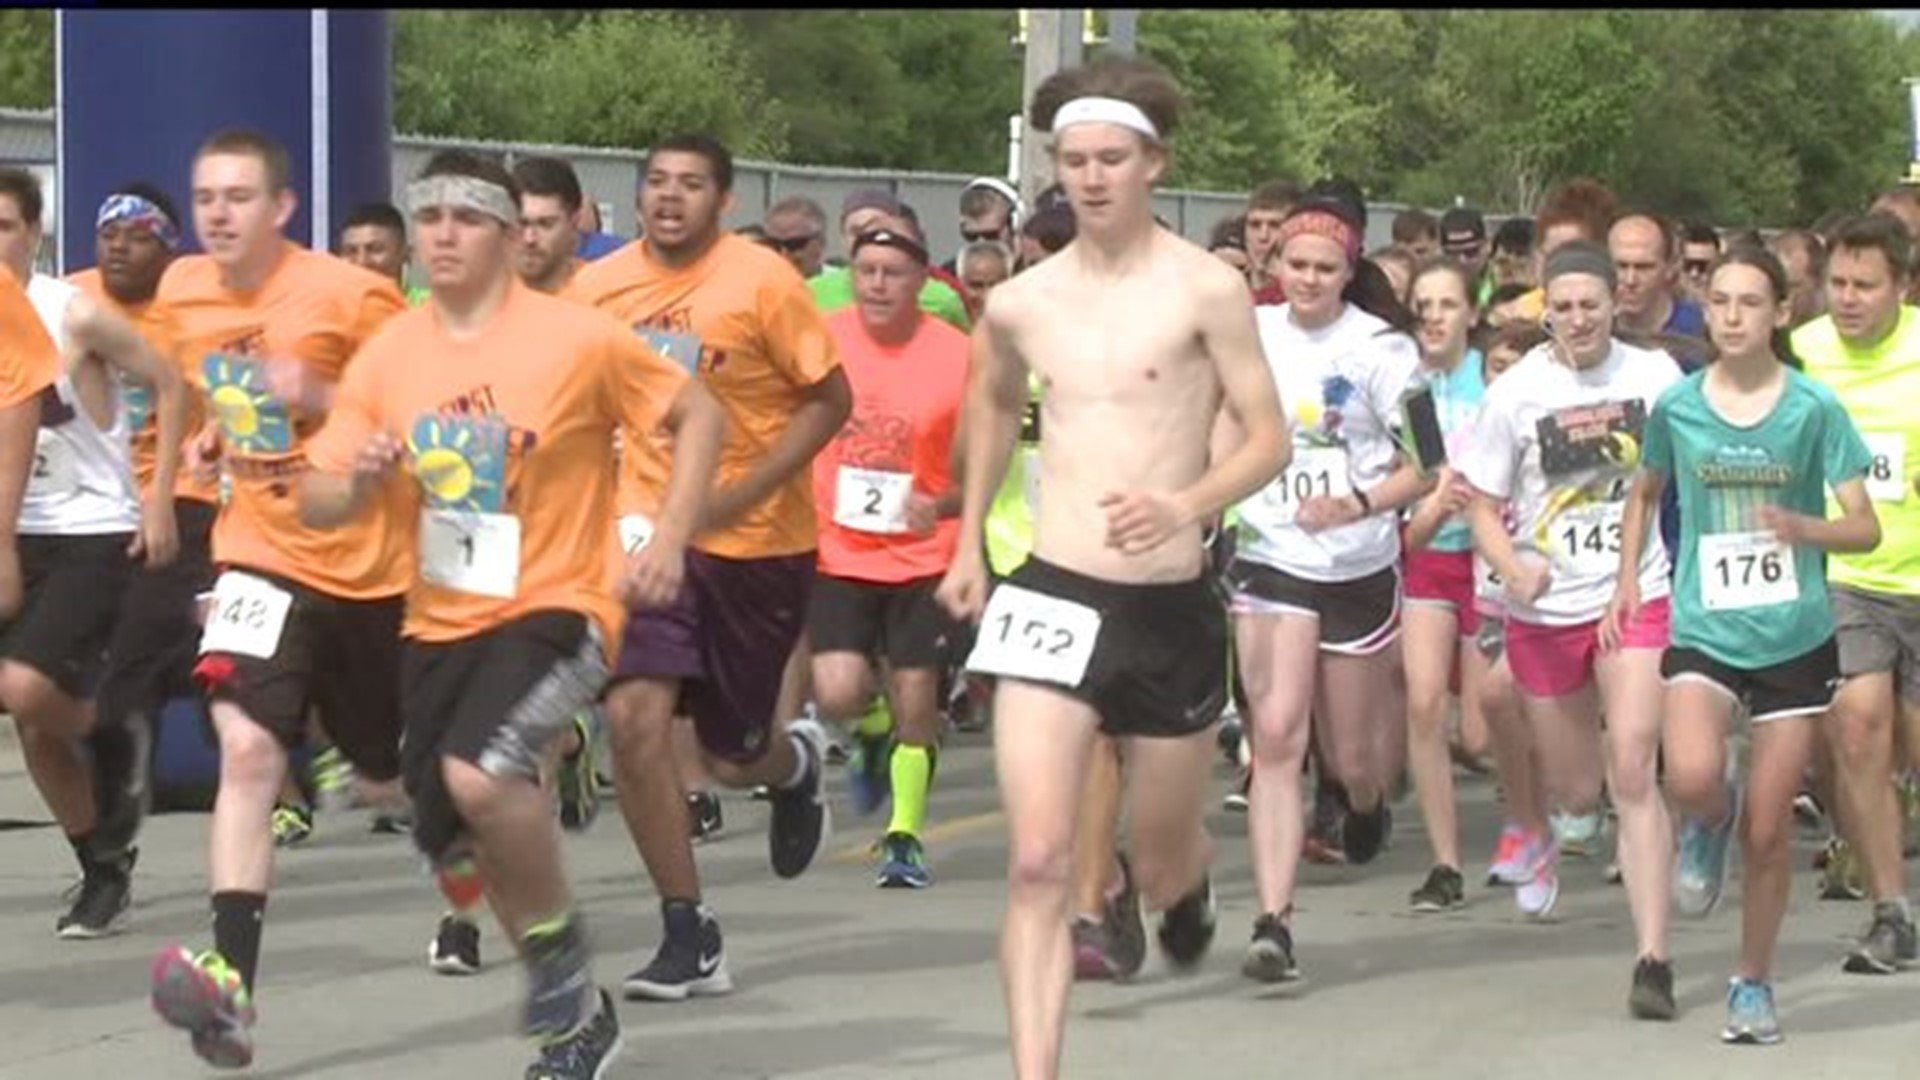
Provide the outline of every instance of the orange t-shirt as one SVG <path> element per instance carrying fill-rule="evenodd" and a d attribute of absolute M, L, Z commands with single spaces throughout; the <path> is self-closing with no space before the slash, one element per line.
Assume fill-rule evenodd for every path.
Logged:
<path fill-rule="evenodd" d="M 828 576 L 894 585 L 941 575 L 948 569 L 958 544 L 959 521 L 942 519 L 928 537 L 900 531 L 904 494 L 909 489 L 936 498 L 952 487 L 951 450 L 966 383 L 969 360 L 969 337 L 941 320 L 923 315 L 915 335 L 903 346 L 883 346 L 866 331 L 857 307 L 840 311 L 826 320 L 852 389 L 853 409 L 847 424 L 813 461 L 813 477 L 820 532 L 818 569 Z"/>
<path fill-rule="evenodd" d="M 566 295 L 613 314 L 670 359 L 697 371 L 725 410 L 729 421 L 715 485 L 723 488 L 741 479 L 762 459 L 802 401 L 804 391 L 829 376 L 840 363 L 808 286 L 784 257 L 730 233 L 694 264 L 677 270 L 665 267 L 649 256 L 643 239 L 582 267 Z M 696 537 L 696 548 L 729 558 L 761 558 L 805 553 L 816 548 L 816 531 L 810 479 L 804 468 L 734 523 Z M 662 431 L 623 432 L 620 512 L 657 513 L 670 476 L 671 444 Z"/>
<path fill-rule="evenodd" d="M 154 303 L 163 306 L 177 333 L 188 379 L 203 394 L 220 433 L 224 466 L 232 480 L 231 498 L 217 519 L 212 539 L 214 561 L 277 574 L 333 597 L 360 601 L 403 594 L 412 576 L 412 550 L 396 537 L 390 516 L 404 503 L 405 487 L 396 481 L 382 492 L 379 508 L 345 528 L 325 532 L 304 527 L 298 519 L 298 478 L 308 467 L 305 444 L 324 418 L 305 415 L 270 392 L 261 359 L 295 359 L 328 380 L 338 380 L 359 347 L 388 319 L 407 308 L 391 279 L 285 241 L 283 256 L 262 286 L 246 294 L 224 286 L 218 268 L 206 255 L 177 258 L 163 277 Z"/>
<path fill-rule="evenodd" d="M 600 623 L 611 663 L 625 613 L 612 591 L 624 562 L 614 518 L 617 470 L 610 447 L 622 425 L 645 431 L 660 427 L 688 377 L 613 319 L 572 302 L 538 293 L 514 280 L 502 308 L 480 334 L 464 342 L 448 336 L 432 303 L 394 319 L 363 348 L 346 374 L 326 425 L 307 445 L 313 467 L 335 473 L 352 472 L 359 449 L 381 429 L 408 445 L 404 508 L 387 526 L 420 556 L 420 576 L 411 580 L 405 636 L 427 642 L 460 641 L 541 609 L 576 611 Z"/>
<path fill-rule="evenodd" d="M 9 271 L 0 268 L 0 408 L 10 408 L 32 399 L 56 381 L 61 373 L 61 356 L 58 348 L 46 331 L 25 290 Z"/>
<path fill-rule="evenodd" d="M 90 268 L 68 276 L 67 281 L 104 307 L 126 318 L 158 356 L 177 365 L 186 379 L 190 365 L 180 351 L 178 336 L 165 307 L 150 300 L 136 305 L 123 305 L 106 290 L 100 271 Z M 151 387 L 125 379 L 119 384 L 130 419 L 132 460 L 136 476 L 143 495 L 150 490 L 157 467 L 157 424 Z M 176 477 L 174 496 L 209 503 L 217 503 L 217 485 L 202 485 L 194 479 L 183 450 L 183 463 Z M 188 394 L 187 445 L 204 422 L 205 411 L 197 394 Z"/>

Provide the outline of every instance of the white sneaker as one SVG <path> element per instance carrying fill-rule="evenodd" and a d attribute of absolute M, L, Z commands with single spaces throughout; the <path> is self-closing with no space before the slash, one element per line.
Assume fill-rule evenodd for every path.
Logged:
<path fill-rule="evenodd" d="M 1557 900 L 1559 889 L 1557 874 L 1558 847 L 1550 838 L 1533 836 L 1525 846 L 1522 857 L 1524 864 L 1530 868 L 1529 876 L 1516 886 L 1515 893 L 1516 905 L 1523 914 L 1536 919 L 1543 918 L 1550 914 Z"/>

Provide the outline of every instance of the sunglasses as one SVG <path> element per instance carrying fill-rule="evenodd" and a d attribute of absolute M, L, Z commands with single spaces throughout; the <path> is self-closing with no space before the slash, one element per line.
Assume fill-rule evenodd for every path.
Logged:
<path fill-rule="evenodd" d="M 770 236 L 762 237 L 759 242 L 773 249 L 789 254 L 797 254 L 822 236 L 818 233 L 801 236 L 786 238 L 779 238 Z"/>
<path fill-rule="evenodd" d="M 960 233 L 964 242 L 971 243 L 1003 239 L 1008 231 L 1006 228 L 995 230 L 976 231 L 967 229 L 963 226 Z"/>
<path fill-rule="evenodd" d="M 1703 276 L 1707 274 L 1711 267 L 1711 260 L 1699 259 L 1682 260 L 1685 273 L 1692 275 Z"/>

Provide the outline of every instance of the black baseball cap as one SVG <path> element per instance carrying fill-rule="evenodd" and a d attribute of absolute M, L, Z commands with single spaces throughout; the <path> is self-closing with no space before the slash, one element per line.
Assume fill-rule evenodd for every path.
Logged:
<path fill-rule="evenodd" d="M 1485 219 L 1479 211 L 1464 207 L 1454 207 L 1443 213 L 1440 222 L 1440 237 L 1442 248 L 1476 244 L 1487 239 L 1487 229 Z"/>

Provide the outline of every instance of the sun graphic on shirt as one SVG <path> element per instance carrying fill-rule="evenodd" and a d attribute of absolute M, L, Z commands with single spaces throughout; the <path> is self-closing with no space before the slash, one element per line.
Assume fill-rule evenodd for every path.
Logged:
<path fill-rule="evenodd" d="M 292 435 L 286 408 L 266 386 L 264 370 L 259 362 L 213 353 L 204 359 L 203 368 L 208 397 L 225 439 L 243 453 L 285 453 L 291 451 Z"/>
<path fill-rule="evenodd" d="M 502 507 L 505 429 L 501 423 L 434 415 L 420 417 L 407 444 L 413 457 L 413 470 L 430 506 L 439 509 L 454 509 L 473 512 L 496 512 Z"/>

